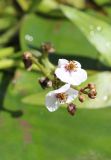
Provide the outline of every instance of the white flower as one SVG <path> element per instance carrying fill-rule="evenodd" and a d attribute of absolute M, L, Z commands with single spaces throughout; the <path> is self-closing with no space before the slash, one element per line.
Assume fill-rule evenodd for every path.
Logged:
<path fill-rule="evenodd" d="M 52 112 L 58 109 L 59 105 L 62 104 L 69 103 L 73 101 L 78 95 L 78 91 L 69 87 L 71 86 L 68 84 L 67 84 L 58 89 L 50 92 L 46 95 L 46 106 L 49 111 Z"/>
<path fill-rule="evenodd" d="M 63 82 L 67 83 L 71 85 L 79 85 L 87 79 L 87 72 L 81 68 L 81 64 L 79 62 L 75 61 L 69 61 L 65 59 L 59 59 L 58 66 L 56 70 L 55 69 L 55 74 L 57 77 L 58 78 Z"/>

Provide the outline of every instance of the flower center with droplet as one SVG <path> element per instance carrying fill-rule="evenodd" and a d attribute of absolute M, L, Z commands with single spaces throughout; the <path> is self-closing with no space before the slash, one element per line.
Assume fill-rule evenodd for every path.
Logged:
<path fill-rule="evenodd" d="M 57 92 L 56 97 L 60 102 L 66 102 L 66 101 L 68 97 L 69 96 L 65 93 L 58 93 Z"/>
<path fill-rule="evenodd" d="M 66 70 L 69 71 L 76 71 L 77 69 L 77 65 L 75 61 L 69 61 L 69 62 L 65 67 Z"/>

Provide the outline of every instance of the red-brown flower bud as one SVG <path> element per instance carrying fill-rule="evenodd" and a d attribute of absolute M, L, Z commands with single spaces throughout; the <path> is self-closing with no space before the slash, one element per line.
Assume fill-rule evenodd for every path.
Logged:
<path fill-rule="evenodd" d="M 95 89 L 95 84 L 91 83 L 89 83 L 88 86 L 88 88 L 92 90 L 93 89 Z"/>
<path fill-rule="evenodd" d="M 88 93 L 88 97 L 92 99 L 95 99 L 97 94 L 96 90 L 94 89 L 93 89 Z"/>
<path fill-rule="evenodd" d="M 80 96 L 78 98 L 81 103 L 83 103 L 85 99 L 86 98 L 82 95 L 78 95 Z"/>
<path fill-rule="evenodd" d="M 55 50 L 53 46 L 50 42 L 45 42 L 47 43 L 43 43 L 41 47 L 43 51 L 44 52 L 48 53 L 52 53 L 56 51 Z"/>
<path fill-rule="evenodd" d="M 72 103 L 70 103 L 69 105 L 68 103 L 67 109 L 71 116 L 72 115 L 73 116 L 75 114 L 76 110 L 76 105 Z"/>
<path fill-rule="evenodd" d="M 43 89 L 52 87 L 52 81 L 50 80 L 46 77 L 42 77 L 43 78 L 39 79 L 39 82 L 41 86 Z"/>
<path fill-rule="evenodd" d="M 32 59 L 31 61 L 32 54 L 29 52 L 25 52 L 23 56 L 23 60 L 25 68 L 28 70 L 30 70 L 32 66 Z"/>

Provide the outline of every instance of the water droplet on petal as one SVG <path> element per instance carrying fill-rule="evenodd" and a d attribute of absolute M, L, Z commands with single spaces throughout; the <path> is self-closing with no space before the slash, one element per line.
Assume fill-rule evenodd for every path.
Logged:
<path fill-rule="evenodd" d="M 33 41 L 33 37 L 31 35 L 27 34 L 25 36 L 25 40 L 30 41 L 30 42 Z"/>

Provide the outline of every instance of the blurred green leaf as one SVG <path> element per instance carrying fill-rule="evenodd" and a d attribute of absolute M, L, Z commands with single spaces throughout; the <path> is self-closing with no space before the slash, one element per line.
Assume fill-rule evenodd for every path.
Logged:
<path fill-rule="evenodd" d="M 45 95 L 49 92 L 47 91 L 43 91 L 36 94 L 33 94 L 23 98 L 22 101 L 24 103 L 34 105 L 40 106 L 42 106 L 40 105 L 45 106 Z"/>
<path fill-rule="evenodd" d="M 4 33 L 1 35 L 0 40 L 0 45 L 3 45 L 7 43 L 11 40 L 12 36 L 13 38 L 14 36 L 17 32 L 20 26 L 20 22 L 18 22 L 18 23 L 10 28 Z"/>
<path fill-rule="evenodd" d="M 84 34 L 91 44 L 93 44 L 95 47 L 99 52 L 99 58 L 105 65 L 110 66 L 111 66 L 111 33 L 111 26 L 105 22 L 87 14 L 73 8 L 66 6 L 61 5 L 61 9 L 67 18 L 77 25 L 78 27 Z"/>
<path fill-rule="evenodd" d="M 111 106 L 111 88 L 110 84 L 111 78 L 111 73 L 109 72 L 100 72 L 102 73 L 98 73 L 89 77 L 88 80 L 87 82 L 86 80 L 86 84 L 88 84 L 90 82 L 94 83 L 95 85 L 96 83 L 97 93 L 97 98 L 93 100 L 89 99 L 85 99 L 87 100 L 85 102 L 81 104 L 77 99 L 74 101 L 78 108 L 85 108 L 89 109 L 92 108 L 92 109 L 108 107 Z M 22 100 L 22 102 L 29 104 L 36 105 L 45 105 L 45 96 L 48 91 L 42 91 L 42 92 L 24 97 Z"/>
<path fill-rule="evenodd" d="M 58 9 L 58 3 L 54 0 L 42 0 L 42 1 L 37 7 L 38 10 L 44 13 L 50 12 L 50 11 L 54 9 Z"/>
<path fill-rule="evenodd" d="M 28 0 L 16 0 L 20 6 L 24 11 L 26 11 L 30 8 L 31 2 L 31 0 L 26 1 Z"/>
<path fill-rule="evenodd" d="M 71 117 L 68 113 L 66 109 L 59 108 L 59 110 L 51 114 L 44 106 L 37 106 L 22 103 L 21 100 L 22 97 L 31 93 L 31 92 L 36 93 L 40 92 L 38 85 L 36 88 L 37 82 L 36 77 L 41 76 L 36 73 L 27 72 L 18 70 L 15 75 L 7 89 L 5 96 L 4 104 L 5 110 L 0 109 L 0 127 L 1 131 L 0 138 L 0 154 L 1 160 L 46 160 L 50 159 L 59 160 L 67 160 L 71 159 L 78 160 L 111 160 L 111 143 L 109 143 L 111 140 L 111 126 L 109 122 L 111 121 L 111 108 L 96 110 L 80 110 L 78 109 L 74 117 Z M 2 95 L 4 91 L 2 86 L 0 88 L 0 95 Z M 2 85 L 7 85 L 4 83 L 2 78 Z"/>
<path fill-rule="evenodd" d="M 86 1 L 84 0 L 68 0 L 66 1 L 70 2 L 70 4 L 74 5 L 76 8 L 83 9 L 86 7 Z"/>
<path fill-rule="evenodd" d="M 111 72 L 101 72 L 99 73 L 98 73 L 89 77 L 87 81 L 86 81 L 84 85 L 92 82 L 92 83 L 96 84 L 97 91 L 97 95 L 96 99 L 93 100 L 93 99 L 86 98 L 86 101 L 85 102 L 81 104 L 82 103 L 78 103 L 78 107 L 81 108 L 87 108 L 91 109 L 90 108 L 94 109 L 98 108 L 109 107 L 111 106 L 111 84 L 110 86 L 111 78 Z"/>
<path fill-rule="evenodd" d="M 9 17 L 2 17 L 4 18 L 0 18 L 0 30 L 5 30 L 12 26 L 13 24 L 14 26 L 15 21 L 16 23 L 15 18 Z"/>
<path fill-rule="evenodd" d="M 98 55 L 97 51 L 91 46 L 81 32 L 74 26 L 69 22 L 63 19 L 44 18 L 39 16 L 36 16 L 32 14 L 33 15 L 30 15 L 26 16 L 22 24 L 22 26 L 20 32 L 20 41 L 21 47 L 24 51 L 30 49 L 30 46 L 32 46 L 38 49 L 41 45 L 41 43 L 45 42 L 49 42 L 53 43 L 55 48 L 58 55 L 74 56 L 75 54 L 76 56 L 89 57 L 95 59 L 97 59 L 97 55 Z"/>
<path fill-rule="evenodd" d="M 4 60 L 0 60 L 0 69 L 4 69 L 11 68 L 11 67 L 18 66 L 18 62 L 16 60 L 16 62 L 12 59 L 2 59 Z"/>
<path fill-rule="evenodd" d="M 0 51 L 0 58 L 3 58 L 11 55 L 14 54 L 14 48 L 12 47 L 8 47 L 6 48 L 1 48 Z"/>

